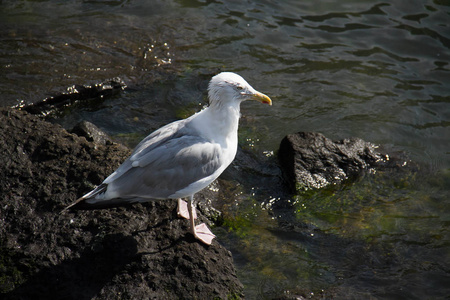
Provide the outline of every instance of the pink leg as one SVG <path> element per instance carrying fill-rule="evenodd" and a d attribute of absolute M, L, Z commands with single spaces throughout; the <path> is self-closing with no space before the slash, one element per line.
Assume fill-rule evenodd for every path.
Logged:
<path fill-rule="evenodd" d="M 189 220 L 190 218 L 188 206 L 187 202 L 180 198 L 176 201 L 178 201 L 177 215 L 180 217 L 184 218 Z M 194 209 L 193 214 L 195 220 L 197 217 L 196 211 Z"/>
<path fill-rule="evenodd" d="M 210 245 L 215 237 L 215 236 L 210 230 L 207 226 L 207 225 L 203 223 L 199 225 L 195 226 L 195 220 L 194 216 L 195 210 L 192 203 L 193 201 L 193 196 L 190 196 L 189 199 L 188 206 L 190 225 L 190 229 L 193 234 L 195 238 L 208 245 Z"/>

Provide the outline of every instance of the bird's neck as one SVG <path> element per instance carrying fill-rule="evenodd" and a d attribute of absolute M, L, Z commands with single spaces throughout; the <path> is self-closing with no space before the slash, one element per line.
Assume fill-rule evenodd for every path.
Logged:
<path fill-rule="evenodd" d="M 211 117 L 215 119 L 218 128 L 231 129 L 237 132 L 240 115 L 240 108 L 239 103 L 231 103 L 229 104 L 223 105 L 219 107 L 217 106 L 213 106 L 209 107 L 209 113 Z"/>
<path fill-rule="evenodd" d="M 200 112 L 198 118 L 197 117 L 199 126 L 202 124 L 209 124 L 209 128 L 207 128 L 206 133 L 210 139 L 221 143 L 224 142 L 215 140 L 219 137 L 226 137 L 226 139 L 237 139 L 237 134 L 239 122 L 240 114 L 240 110 L 239 103 L 235 104 L 231 104 L 219 106 L 211 106 Z M 205 127 L 201 129 L 205 132 Z"/>

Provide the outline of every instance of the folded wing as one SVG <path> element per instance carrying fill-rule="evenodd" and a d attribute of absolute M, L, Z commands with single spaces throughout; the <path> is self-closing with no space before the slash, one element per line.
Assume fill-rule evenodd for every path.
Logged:
<path fill-rule="evenodd" d="M 224 153 L 219 144 L 207 140 L 196 134 L 195 130 L 185 128 L 184 120 L 167 125 L 155 132 L 142 141 L 136 148 L 131 156 L 95 190 L 83 196 L 86 202 L 91 204 L 109 201 L 114 202 L 113 199 L 129 199 L 129 202 L 141 201 L 147 199 L 162 199 L 167 198 L 216 173 L 223 165 Z"/>

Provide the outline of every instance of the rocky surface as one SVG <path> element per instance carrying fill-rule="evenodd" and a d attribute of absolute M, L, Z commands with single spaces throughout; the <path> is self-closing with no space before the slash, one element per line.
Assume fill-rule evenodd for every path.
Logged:
<path fill-rule="evenodd" d="M 90 85 L 75 85 L 67 88 L 67 92 L 50 97 L 32 104 L 21 107 L 21 109 L 32 114 L 46 116 L 51 113 L 60 110 L 77 102 L 90 100 L 92 99 L 103 100 L 119 93 L 127 88 L 125 82 L 119 78 L 116 78 L 103 82 Z"/>
<path fill-rule="evenodd" d="M 211 246 L 200 245 L 188 232 L 188 221 L 176 217 L 176 201 L 160 201 L 102 210 L 60 212 L 62 208 L 100 183 L 130 154 L 130 150 L 115 143 L 92 123 L 82 122 L 69 133 L 60 127 L 25 112 L 5 108 L 0 110 L 0 166 L 0 299 L 47 299 L 51 298 L 72 299 L 237 299 L 243 297 L 243 287 L 237 278 L 231 254 L 215 240 Z M 318 133 L 299 132 L 287 136 L 282 140 L 278 154 L 279 166 L 275 160 L 263 160 L 239 149 L 236 159 L 222 176 L 225 180 L 239 178 L 245 186 L 256 186 L 259 193 L 281 199 L 290 199 L 286 183 L 295 192 L 336 184 L 365 172 L 371 172 L 382 168 L 402 166 L 403 160 L 396 159 L 380 151 L 375 145 L 356 138 L 333 141 Z M 208 222 L 220 214 L 210 204 L 221 197 L 216 185 L 198 194 L 201 221 Z"/>
<path fill-rule="evenodd" d="M 111 209 L 60 213 L 62 208 L 99 183 L 108 175 L 129 155 L 130 151 L 122 146 L 108 142 L 103 145 L 96 144 L 24 112 L 2 108 L 0 112 L 0 196 L 0 291 L 2 299 L 223 299 L 242 297 L 243 288 L 236 276 L 231 254 L 216 241 L 210 246 L 201 245 L 188 232 L 188 221 L 176 218 L 176 201 L 159 201 Z M 201 194 L 199 198 L 209 198 Z M 200 212 L 200 218 L 206 221 Z"/>
<path fill-rule="evenodd" d="M 354 138 L 337 141 L 332 141 L 319 133 L 309 132 L 299 132 L 287 135 L 281 142 L 278 154 L 280 165 L 283 171 L 285 178 L 293 192 L 297 192 L 305 190 L 324 187 L 331 184 L 337 184 L 349 178 L 356 176 L 362 172 L 382 168 L 398 166 L 399 160 L 390 159 L 388 155 L 380 152 L 377 146 L 371 143 L 358 138 Z"/>
<path fill-rule="evenodd" d="M 93 142 L 98 145 L 102 145 L 113 144 L 112 140 L 106 133 L 101 130 L 94 124 L 90 122 L 86 121 L 81 121 L 83 122 L 78 123 L 70 132 L 82 137 L 86 138 L 87 141 Z"/>

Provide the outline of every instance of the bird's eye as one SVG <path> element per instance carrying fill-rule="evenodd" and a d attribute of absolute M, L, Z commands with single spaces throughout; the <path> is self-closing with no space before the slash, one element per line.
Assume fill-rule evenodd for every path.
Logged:
<path fill-rule="evenodd" d="M 238 89 L 236 90 L 243 90 L 244 88 L 245 87 L 239 85 L 235 87 Z"/>

